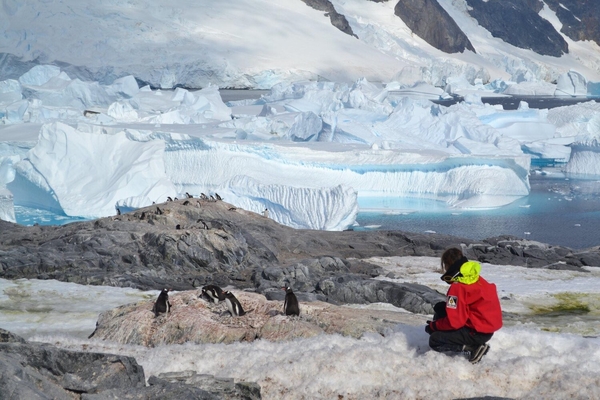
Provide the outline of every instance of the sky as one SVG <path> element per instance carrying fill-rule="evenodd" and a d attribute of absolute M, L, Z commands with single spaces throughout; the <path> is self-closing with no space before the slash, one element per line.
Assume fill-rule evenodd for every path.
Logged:
<path fill-rule="evenodd" d="M 421 325 L 398 325 L 384 335 L 368 334 L 359 339 L 327 335 L 281 343 L 258 341 L 250 343 L 195 345 L 191 343 L 147 348 L 86 339 L 94 328 L 98 313 L 121 304 L 157 298 L 158 291 L 143 292 L 125 288 L 93 287 L 54 281 L 21 280 L 9 281 L 0 279 L 0 325 L 31 340 L 48 342 L 66 349 L 110 352 L 134 356 L 143 367 L 147 377 L 161 373 L 193 370 L 199 373 L 259 382 L 264 399 L 330 399 L 342 395 L 347 399 L 371 398 L 440 399 L 468 398 L 486 395 L 511 398 L 583 399 L 599 397 L 600 350 L 598 335 L 600 331 L 600 270 L 591 267 L 588 272 L 560 271 L 483 264 L 481 275 L 497 285 L 503 311 L 517 315 L 514 319 L 505 319 L 504 327 L 490 340 L 491 350 L 478 365 L 472 365 L 466 360 L 429 351 L 427 342 L 428 336 Z M 445 294 L 448 286 L 439 280 L 439 259 L 427 257 L 395 257 L 370 259 L 396 275 L 396 282 L 421 283 Z M 587 315 L 559 315 L 544 317 L 539 310 L 559 305 L 561 296 L 577 292 L 577 300 L 591 309 Z M 359 306 L 406 312 L 385 303 Z M 416 316 L 424 321 L 429 316 Z M 533 317 L 534 310 L 541 314 Z"/>

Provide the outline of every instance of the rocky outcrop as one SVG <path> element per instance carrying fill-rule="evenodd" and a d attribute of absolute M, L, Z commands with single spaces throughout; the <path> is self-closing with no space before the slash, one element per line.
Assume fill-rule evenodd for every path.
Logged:
<path fill-rule="evenodd" d="M 318 301 L 304 302 L 299 294 L 301 312 L 299 317 L 287 317 L 282 313 L 283 301 L 269 300 L 261 294 L 239 291 L 234 292 L 246 312 L 244 316 L 232 317 L 223 303 L 218 304 L 210 303 L 198 297 L 198 291 L 186 291 L 172 294 L 169 298 L 173 308 L 169 314 L 156 317 L 151 311 L 153 303 L 147 301 L 122 306 L 105 312 L 100 315 L 92 338 L 113 341 L 120 343 L 149 346 L 153 347 L 161 344 L 204 343 L 230 343 L 260 339 L 274 341 L 280 341 L 311 337 L 323 334 L 337 334 L 357 338 L 368 332 L 384 333 L 399 323 L 415 325 L 420 325 L 424 323 L 426 316 L 382 310 L 366 309 L 343 306 L 337 306 Z M 445 297 L 439 295 L 438 301 Z"/>
<path fill-rule="evenodd" d="M 323 11 L 325 12 L 325 16 L 329 17 L 332 25 L 337 28 L 341 31 L 351 36 L 357 37 L 352 30 L 345 16 L 341 14 L 336 11 L 332 3 L 328 0 L 301 0 L 306 4 L 316 10 Z"/>
<path fill-rule="evenodd" d="M 556 15 L 562 24 L 561 31 L 570 38 L 577 41 L 593 40 L 600 46 L 600 29 L 597 28 L 600 26 L 600 8 L 597 1 L 593 0 L 545 0 L 545 2 Z"/>
<path fill-rule="evenodd" d="M 439 4 L 436 0 L 399 0 L 395 7 L 394 12 L 414 33 L 432 46 L 446 53 L 454 53 L 463 52 L 466 50 L 475 51 L 469 39 L 447 12 Z"/>
<path fill-rule="evenodd" d="M 530 49 L 539 54 L 559 57 L 568 52 L 568 45 L 562 36 L 556 31 L 551 23 L 540 16 L 539 12 L 544 4 L 537 0 L 467 0 L 469 14 L 483 27 L 489 31 L 492 35 L 514 46 L 525 49 Z"/>
<path fill-rule="evenodd" d="M 176 400 L 199 399 L 256 400 L 261 398 L 260 385 L 250 382 L 235 382 L 231 379 L 218 379 L 213 376 L 190 374 L 183 379 L 179 376 L 150 377 L 146 386 L 143 368 L 131 357 L 109 354 L 71 351 L 60 349 L 48 344 L 30 343 L 7 331 L 0 329 L 0 398 L 4 400 L 38 399 L 69 400 L 106 400 L 113 399 Z"/>
<path fill-rule="evenodd" d="M 211 202 L 189 199 L 158 204 L 118 216 L 60 226 L 24 226 L 0 221 L 0 277 L 10 279 L 26 278 L 51 279 L 86 284 L 155 289 L 167 287 L 178 290 L 188 290 L 208 284 L 246 289 L 267 295 L 278 291 L 287 282 L 297 291 L 305 293 L 310 299 L 336 303 L 367 303 L 379 301 L 389 302 L 413 312 L 427 312 L 437 293 L 418 285 L 392 284 L 372 279 L 382 275 L 383 269 L 364 260 L 373 257 L 406 256 L 439 257 L 447 247 L 460 246 L 470 259 L 497 264 L 576 269 L 583 271 L 582 266 L 600 266 L 600 252 L 598 247 L 582 250 L 576 250 L 505 236 L 478 241 L 450 236 L 389 231 L 351 231 L 341 232 L 298 230 L 281 225 L 261 215 L 236 208 L 222 201 Z"/>

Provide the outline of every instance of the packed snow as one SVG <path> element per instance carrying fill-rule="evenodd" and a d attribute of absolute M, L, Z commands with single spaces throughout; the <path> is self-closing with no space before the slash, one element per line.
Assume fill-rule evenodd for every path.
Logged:
<path fill-rule="evenodd" d="M 143 367 L 147 377 L 161 373 L 191 370 L 204 374 L 258 382 L 264 399 L 301 399 L 362 398 L 447 399 L 492 396 L 512 398 L 546 398 L 561 399 L 598 397 L 599 351 L 600 272 L 597 267 L 581 272 L 493 265 L 483 263 L 482 276 L 497 285 L 503 311 L 512 315 L 490 341 L 491 350 L 478 365 L 471 365 L 467 360 L 434 352 L 428 349 L 428 336 L 424 330 L 424 321 L 432 316 L 414 315 L 416 325 L 398 325 L 384 335 L 368 334 L 359 339 L 330 335 L 279 343 L 265 341 L 231 344 L 197 344 L 168 345 L 151 348 L 125 345 L 86 338 L 94 329 L 98 313 L 117 305 L 156 298 L 158 291 L 143 292 L 125 288 L 93 287 L 54 281 L 22 280 L 0 280 L 0 315 L 3 327 L 34 341 L 48 342 L 68 349 L 109 352 L 134 356 Z M 444 293 L 448 286 L 440 280 L 439 259 L 427 257 L 395 257 L 370 259 L 395 275 L 394 281 L 420 283 Z M 351 307 L 373 307 L 407 313 L 388 304 L 352 305 Z M 588 307 L 586 313 L 568 312 L 568 306 Z"/>

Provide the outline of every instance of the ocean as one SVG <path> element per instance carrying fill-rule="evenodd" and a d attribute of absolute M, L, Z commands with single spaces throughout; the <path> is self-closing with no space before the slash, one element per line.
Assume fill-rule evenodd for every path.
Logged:
<path fill-rule="evenodd" d="M 531 189 L 530 194 L 506 206 L 495 209 L 481 210 L 460 210 L 447 207 L 445 203 L 425 200 L 399 199 L 390 202 L 388 211 L 364 211 L 358 213 L 356 230 L 376 229 L 381 230 L 399 230 L 411 232 L 447 234 L 477 240 L 505 235 L 578 249 L 582 249 L 600 245 L 600 179 L 576 179 L 567 177 L 557 168 L 547 168 L 543 174 L 532 174 L 530 178 Z M 368 199 L 364 199 L 364 203 L 368 203 Z"/>

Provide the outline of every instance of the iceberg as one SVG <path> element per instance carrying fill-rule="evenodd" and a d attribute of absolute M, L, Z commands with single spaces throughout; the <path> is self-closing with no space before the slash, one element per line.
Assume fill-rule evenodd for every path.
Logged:
<path fill-rule="evenodd" d="M 548 110 L 530 109 L 524 101 L 518 110 L 508 111 L 482 103 L 480 93 L 492 92 L 477 82 L 477 92 L 468 92 L 464 101 L 445 108 L 428 99 L 444 97 L 446 92 L 426 84 L 375 84 L 363 78 L 353 84 L 306 81 L 279 84 L 258 99 L 224 103 L 216 85 L 199 90 L 184 89 L 166 90 L 138 87 L 134 77 L 124 77 L 108 85 L 71 79 L 61 69 L 36 67 L 20 80 L 1 81 L 0 88 L 11 95 L 6 102 L 0 140 L 6 150 L 0 152 L 4 215 L 9 220 L 11 204 L 36 208 L 74 217 L 95 218 L 164 201 L 187 192 L 195 195 L 218 192 L 234 206 L 257 212 L 268 209 L 273 220 L 297 228 L 342 230 L 352 226 L 359 209 L 384 209 L 391 199 L 433 199 L 455 208 L 482 209 L 500 207 L 530 194 L 529 173 L 532 158 L 571 160 L 570 172 L 597 174 L 590 166 L 592 159 L 583 153 L 581 144 L 598 132 L 598 103 L 591 102 Z M 450 84 L 466 84 L 458 78 Z"/>
<path fill-rule="evenodd" d="M 163 160 L 164 142 L 156 140 L 141 142 L 130 140 L 125 132 L 110 135 L 81 132 L 63 123 L 58 122 L 42 126 L 38 143 L 28 153 L 26 157 L 14 165 L 17 178 L 7 185 L 17 199 L 15 203 L 31 207 L 60 206 L 56 211 L 63 212 L 67 215 L 94 218 L 115 215 L 117 203 L 127 198 L 129 206 L 140 207 L 150 205 L 154 201 L 160 201 L 176 191 L 171 182 L 166 178 Z M 35 187 L 35 193 L 42 194 L 41 199 L 30 195 L 31 186 Z"/>

